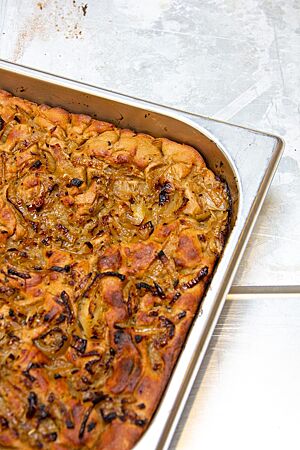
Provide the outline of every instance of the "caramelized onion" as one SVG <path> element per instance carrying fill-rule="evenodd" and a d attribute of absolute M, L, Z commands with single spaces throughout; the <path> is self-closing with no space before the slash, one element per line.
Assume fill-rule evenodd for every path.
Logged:
<path fill-rule="evenodd" d="M 52 358 L 63 355 L 67 349 L 69 345 L 69 341 L 67 335 L 63 332 L 61 328 L 56 327 L 41 335 L 33 341 L 35 345 L 42 353 L 48 357 Z"/>

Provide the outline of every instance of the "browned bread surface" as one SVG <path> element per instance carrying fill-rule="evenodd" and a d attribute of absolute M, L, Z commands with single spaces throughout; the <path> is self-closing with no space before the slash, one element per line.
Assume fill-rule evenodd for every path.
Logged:
<path fill-rule="evenodd" d="M 230 201 L 226 185 L 207 168 L 201 155 L 189 146 L 116 127 L 112 124 L 44 105 L 38 105 L 0 90 L 0 448 L 61 450 L 66 449 L 130 449 L 146 429 L 157 406 L 218 258 L 223 248 L 227 232 Z"/>

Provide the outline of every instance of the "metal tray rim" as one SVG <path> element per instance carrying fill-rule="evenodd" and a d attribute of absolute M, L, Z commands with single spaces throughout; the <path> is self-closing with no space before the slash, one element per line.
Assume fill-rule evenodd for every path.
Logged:
<path fill-rule="evenodd" d="M 143 449 L 147 442 L 151 442 L 151 448 L 166 448 L 168 445 L 190 389 L 202 360 L 213 329 L 222 307 L 232 279 L 261 206 L 283 150 L 284 142 L 280 137 L 234 125 L 197 115 L 140 100 L 72 80 L 18 65 L 0 59 L 0 68 L 32 78 L 36 78 L 47 82 L 60 84 L 61 86 L 87 93 L 140 108 L 145 107 L 149 110 L 179 120 L 196 129 L 213 141 L 228 159 L 237 177 L 237 184 L 240 196 L 237 217 L 224 252 L 207 293 L 207 297 L 211 297 L 214 289 L 215 302 L 211 305 L 218 308 L 206 318 L 209 327 L 197 340 L 198 348 L 201 344 L 201 349 L 196 356 L 196 360 L 190 361 L 190 372 L 184 387 L 180 386 L 181 395 L 177 411 L 171 411 L 175 403 L 164 408 L 165 412 L 169 410 L 171 419 L 156 428 L 160 430 L 159 435 L 149 437 L 149 432 L 153 427 L 153 422 L 157 423 L 158 410 L 162 410 L 161 406 L 164 401 L 164 395 L 154 417 L 149 427 L 135 447 L 137 449 Z M 246 130 L 261 135 L 268 136 L 277 142 L 274 146 L 274 151 L 268 165 L 268 169 L 265 174 L 260 187 L 261 194 L 251 212 L 246 217 L 242 217 L 243 209 L 243 196 L 239 170 L 228 151 L 215 135 L 197 122 L 201 117 L 205 120 Z M 223 283 L 216 289 L 217 281 L 215 275 L 221 273 L 222 269 L 225 273 L 222 277 Z M 195 323 L 199 322 L 200 316 L 196 316 L 192 330 L 195 330 Z M 228 275 L 228 266 L 232 268 L 231 273 Z M 177 371 L 175 367 L 173 372 Z"/>
<path fill-rule="evenodd" d="M 237 220 L 240 208 L 240 202 L 242 202 L 242 191 L 239 173 L 228 151 L 213 134 L 198 123 L 188 117 L 187 112 L 182 116 L 183 111 L 170 108 L 128 96 L 92 85 L 79 82 L 42 71 L 9 62 L 0 58 L 0 67 L 10 71 L 30 77 L 34 76 L 36 74 L 35 78 L 68 88 L 73 87 L 78 89 L 79 86 L 82 87 L 81 91 L 84 92 L 91 93 L 90 89 L 93 90 L 92 94 L 99 97 L 103 97 L 109 100 L 115 100 L 124 104 L 130 105 L 136 108 L 142 109 L 142 105 L 137 104 L 136 101 L 147 104 L 147 110 L 174 118 L 186 124 L 199 131 L 216 145 L 226 157 L 227 160 L 230 164 L 236 178 L 236 182 L 240 197 L 237 215 Z"/>
<path fill-rule="evenodd" d="M 133 106 L 138 106 L 133 102 L 138 102 L 140 107 L 145 104 L 150 110 L 153 106 L 153 112 L 157 108 L 163 114 L 172 116 L 172 113 L 180 113 L 180 120 L 184 120 L 184 115 L 192 121 L 200 117 L 213 122 L 226 125 L 230 125 L 234 127 L 274 138 L 278 140 L 278 144 L 284 149 L 285 145 L 285 141 L 283 137 L 266 131 L 254 128 L 250 128 L 245 126 L 213 117 L 203 115 L 199 113 L 191 112 L 171 106 L 163 105 L 155 102 L 130 95 L 124 94 L 123 93 L 73 79 L 29 66 L 23 65 L 9 61 L 0 57 L 0 68 L 27 76 L 32 78 L 35 74 L 35 78 L 46 81 L 45 77 L 49 77 L 49 82 L 54 83 L 55 80 L 59 83 L 63 82 L 62 86 L 67 83 L 66 87 L 81 87 L 82 93 L 86 88 L 88 93 L 91 93 L 91 89 L 96 91 L 92 93 L 98 96 L 101 91 L 101 96 L 111 100 L 111 96 L 113 96 L 119 101 L 126 104 L 130 104 Z M 209 131 L 204 128 L 205 132 L 211 134 Z M 192 126 L 198 125 L 196 121 Z M 214 135 L 213 139 L 216 139 Z"/>

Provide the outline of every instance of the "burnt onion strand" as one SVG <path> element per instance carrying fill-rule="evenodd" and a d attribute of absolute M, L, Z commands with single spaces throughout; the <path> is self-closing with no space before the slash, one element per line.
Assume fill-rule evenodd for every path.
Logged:
<path fill-rule="evenodd" d="M 195 277 L 187 282 L 183 283 L 183 285 L 181 286 L 184 290 L 193 288 L 195 286 L 208 274 L 208 267 L 206 266 L 204 266 L 199 272 L 196 277 Z"/>
<path fill-rule="evenodd" d="M 82 439 L 84 435 L 85 430 L 87 422 L 91 413 L 93 409 L 93 405 L 91 406 L 90 406 L 84 415 L 83 419 L 80 426 L 79 433 L 78 435 L 79 439 Z"/>
<path fill-rule="evenodd" d="M 24 279 L 24 280 L 32 278 L 30 274 L 21 272 L 13 268 L 8 268 L 7 272 L 8 274 L 9 275 L 18 277 Z"/>
<path fill-rule="evenodd" d="M 65 310 L 65 312 L 67 316 L 67 321 L 69 324 L 72 323 L 73 319 L 74 319 L 74 315 L 70 302 L 70 298 L 66 291 L 62 291 L 59 298 L 56 298 L 56 303 L 63 306 Z"/>
<path fill-rule="evenodd" d="M 100 278 L 109 277 L 116 277 L 120 279 L 122 281 L 124 281 L 126 277 L 125 276 L 125 275 L 118 272 L 111 271 L 107 271 L 107 272 L 98 273 L 97 276 L 97 278 L 102 279 Z"/>
<path fill-rule="evenodd" d="M 150 292 L 155 296 L 157 296 L 162 299 L 166 299 L 166 295 L 164 291 L 160 285 L 156 282 L 155 281 L 153 282 L 154 286 L 152 286 L 149 284 L 145 282 L 140 282 L 136 283 L 136 288 L 140 290 L 143 289 Z"/>

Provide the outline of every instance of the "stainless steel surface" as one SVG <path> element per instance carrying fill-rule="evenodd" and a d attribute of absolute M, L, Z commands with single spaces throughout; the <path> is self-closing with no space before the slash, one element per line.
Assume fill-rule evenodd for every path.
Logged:
<path fill-rule="evenodd" d="M 140 131 L 145 131 L 155 135 L 166 135 L 173 139 L 185 142 L 199 148 L 211 167 L 220 170 L 220 160 L 223 164 L 222 173 L 229 183 L 233 194 L 233 224 L 229 239 L 204 300 L 201 310 L 196 318 L 162 401 L 149 428 L 135 448 L 142 449 L 151 442 L 152 448 L 167 448 L 173 432 L 204 355 L 238 264 L 276 168 L 282 151 L 282 141 L 277 137 L 215 121 L 203 117 L 180 113 L 170 109 L 160 107 L 93 87 L 7 63 L 2 61 L 0 65 L 0 87 L 35 101 L 60 105 L 72 111 L 84 112 L 118 122 L 123 126 L 130 126 Z M 254 164 L 256 168 L 256 178 L 251 177 L 251 168 Z"/>
<path fill-rule="evenodd" d="M 300 397 L 300 286 L 283 288 L 281 293 L 269 287 L 262 289 L 265 293 L 242 288 L 229 295 L 214 332 L 207 352 L 169 450 L 190 450 L 241 449 L 245 450 L 262 449 L 282 450 L 283 449 L 296 450 L 300 448 L 300 437 L 299 433 L 300 411 L 299 405 Z"/>
<path fill-rule="evenodd" d="M 201 2 L 197 0 L 93 0 L 77 1 L 40 0 L 0 0 L 0 57 L 16 62 L 181 109 L 280 134 L 286 140 L 286 148 L 234 280 L 234 285 L 257 286 L 263 291 L 265 286 L 295 285 L 295 292 L 300 292 L 300 150 L 299 79 L 300 21 L 299 1 L 265 0 L 211 0 Z M 287 291 L 283 297 L 261 301 L 255 297 L 246 301 L 236 297 L 225 305 L 226 314 L 222 316 L 197 379 L 171 448 L 192 450 L 221 448 L 233 450 L 252 448 L 299 449 L 297 404 L 299 400 L 299 315 L 299 298 L 285 302 Z M 249 353 L 252 364 L 249 368 L 244 357 Z M 86 16 L 81 8 L 87 4 Z M 254 166 L 250 177 L 256 177 Z M 268 373 L 268 365 L 275 370 Z M 257 400 L 256 392 L 262 393 Z M 248 382 L 243 384 L 243 375 Z"/>
<path fill-rule="evenodd" d="M 300 15 L 299 0 L 284 1 L 280 0 L 100 0 L 0 0 L 0 57 L 16 62 L 173 107 L 281 135 L 286 142 L 286 149 L 234 280 L 235 285 L 271 285 L 300 284 L 300 120 L 299 109 L 300 87 L 299 63 L 300 57 Z"/>

